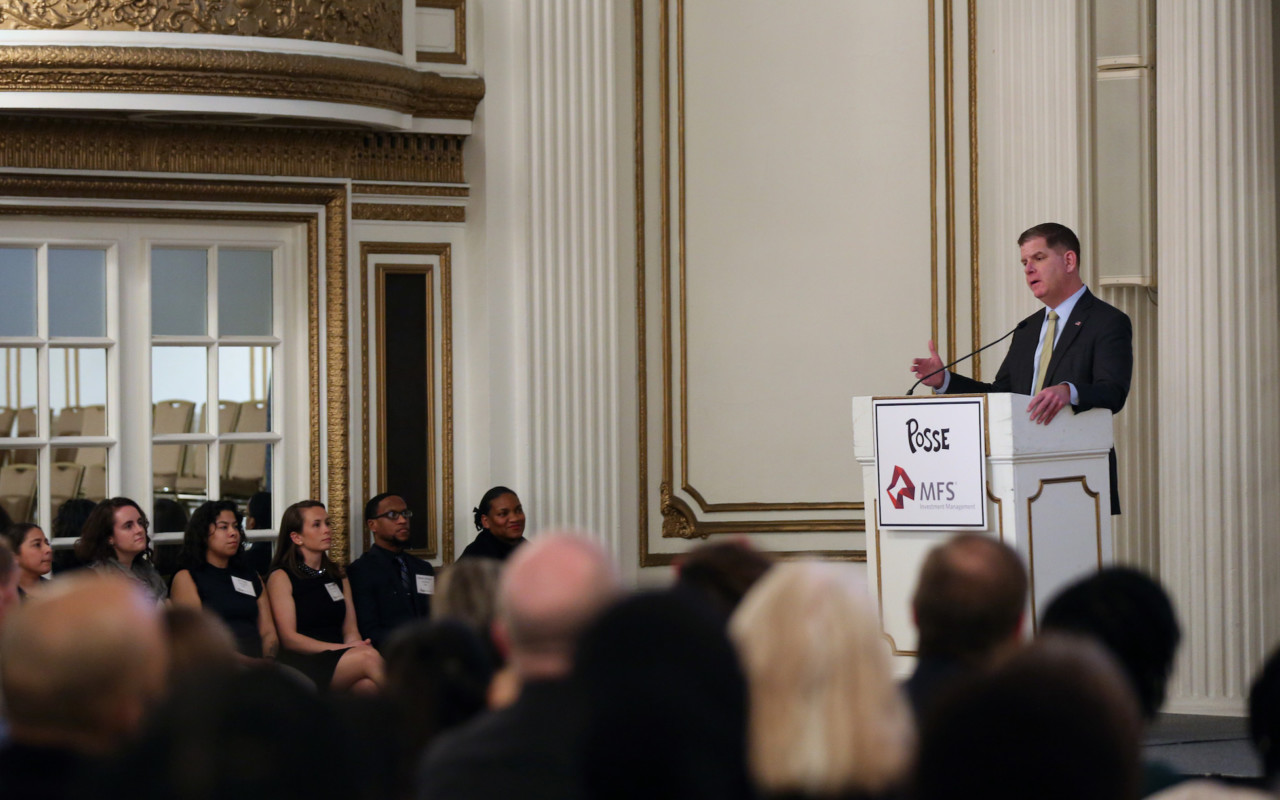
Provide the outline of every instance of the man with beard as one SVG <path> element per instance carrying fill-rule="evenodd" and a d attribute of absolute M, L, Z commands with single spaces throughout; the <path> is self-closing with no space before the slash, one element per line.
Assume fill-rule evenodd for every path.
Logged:
<path fill-rule="evenodd" d="M 350 582 L 360 633 L 379 649 L 386 643 L 392 631 L 402 624 L 430 616 L 430 598 L 434 591 L 434 568 L 428 563 L 405 552 L 410 536 L 410 520 L 413 514 L 399 495 L 384 493 L 370 498 L 365 508 L 365 522 L 373 537 L 373 547 L 348 567 L 347 574 Z"/>

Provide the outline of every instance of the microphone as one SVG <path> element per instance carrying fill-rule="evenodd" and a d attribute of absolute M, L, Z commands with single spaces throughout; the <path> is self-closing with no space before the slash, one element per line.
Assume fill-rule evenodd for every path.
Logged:
<path fill-rule="evenodd" d="M 1005 340 L 1027 325 L 1028 320 L 1024 319 L 1017 324 L 1014 329 L 999 338 L 980 348 L 922 377 L 913 384 L 905 395 L 912 396 L 915 390 L 924 380 L 949 369 L 953 366 L 972 357 L 977 354 Z"/>

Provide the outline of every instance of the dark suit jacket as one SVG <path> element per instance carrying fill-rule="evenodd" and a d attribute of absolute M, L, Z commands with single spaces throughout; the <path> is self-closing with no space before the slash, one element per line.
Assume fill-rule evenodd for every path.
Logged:
<path fill-rule="evenodd" d="M 584 795 L 581 757 L 584 716 L 581 696 L 570 680 L 545 680 L 526 683 L 514 704 L 482 715 L 462 727 L 446 733 L 430 747 L 419 770 L 416 797 L 420 800 L 511 800 L 574 800 Z"/>
<path fill-rule="evenodd" d="M 1129 390 L 1133 367 L 1132 324 L 1125 313 L 1096 297 L 1086 290 L 1063 325 L 1048 368 L 1046 385 L 1068 382 L 1076 386 L 1079 403 L 1072 408 L 1076 412 L 1105 407 L 1116 414 L 1123 407 Z M 1034 356 L 1046 310 L 1042 308 L 1025 320 L 1021 328 L 1015 332 L 1007 355 L 992 383 L 983 383 L 964 376 L 952 374 L 947 393 L 975 393 L 1008 392 L 1030 394 L 1035 380 Z M 1114 448 L 1110 455 L 1112 514 L 1120 513 Z"/>
<path fill-rule="evenodd" d="M 359 629 L 362 636 L 369 639 L 375 647 L 381 649 L 391 632 L 401 624 L 429 616 L 431 595 L 417 592 L 417 575 L 434 576 L 434 569 L 431 564 L 408 554 L 404 556 L 410 572 L 412 590 L 406 594 L 401 581 L 399 567 L 395 555 L 384 548 L 375 545 L 347 568 Z"/>

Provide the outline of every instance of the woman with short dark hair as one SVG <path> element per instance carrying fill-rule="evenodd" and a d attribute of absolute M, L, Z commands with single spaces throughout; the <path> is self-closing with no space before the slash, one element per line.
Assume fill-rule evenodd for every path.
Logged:
<path fill-rule="evenodd" d="M 76 556 L 91 568 L 103 573 L 123 575 L 140 584 L 157 603 L 163 602 L 169 592 L 165 582 L 153 564 L 153 555 L 148 534 L 149 520 L 135 501 L 124 497 L 116 497 L 99 502 L 85 522 L 75 546 Z"/>
<path fill-rule="evenodd" d="M 322 689 L 350 689 L 361 692 L 376 692 L 383 683 L 383 660 L 367 639 L 362 640 L 358 629 L 349 583 L 340 565 L 330 560 L 327 553 L 333 539 L 328 514 L 323 504 L 312 499 L 293 504 L 283 514 L 267 586 L 281 646 L 279 661 L 303 672 Z"/>
<path fill-rule="evenodd" d="M 237 651 L 247 659 L 275 658 L 278 642 L 273 617 L 261 579 L 244 561 L 244 537 L 236 504 L 227 500 L 204 502 L 192 515 L 186 527 L 183 549 L 179 557 L 180 570 L 174 575 L 170 596 L 175 604 L 210 611 L 225 621 L 235 637 Z"/>
<path fill-rule="evenodd" d="M 515 548 L 527 541 L 523 536 L 526 520 L 524 510 L 516 493 L 505 486 L 495 486 L 486 492 L 474 512 L 474 520 L 478 535 L 463 551 L 458 560 L 483 556 L 504 561 Z"/>

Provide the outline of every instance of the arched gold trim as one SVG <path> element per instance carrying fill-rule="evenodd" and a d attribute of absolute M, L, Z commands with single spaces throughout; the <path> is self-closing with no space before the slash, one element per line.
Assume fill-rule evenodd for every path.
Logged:
<path fill-rule="evenodd" d="M 1027 540 L 1029 587 L 1031 606 L 1033 633 L 1038 630 L 1038 619 L 1035 594 L 1034 538 L 1033 527 L 1034 518 L 1033 505 L 1041 496 L 1046 486 L 1069 483 L 1079 483 L 1084 493 L 1094 501 L 1095 517 L 1095 535 L 1097 543 L 1097 566 L 1102 568 L 1101 517 L 1100 493 L 1090 489 L 1085 475 L 1078 475 L 1065 477 L 1040 479 L 1035 493 L 1027 499 Z"/>
<path fill-rule="evenodd" d="M 444 76 L 399 65 L 325 56 L 275 52 L 157 47 L 14 45 L 0 48 L 0 92 L 86 92 L 206 95 L 301 100 L 380 108 L 415 116 L 472 120 L 486 89 L 483 79 Z"/>
<path fill-rule="evenodd" d="M 988 500 L 996 505 L 996 518 L 999 522 L 998 531 L 999 540 L 1003 543 L 1005 541 L 1002 506 L 1002 499 L 994 495 L 991 490 L 989 481 L 986 484 L 986 493 Z"/>
<path fill-rule="evenodd" d="M 325 499 L 333 522 L 333 550 L 342 562 L 350 556 L 348 483 L 349 455 L 347 376 L 347 294 L 346 290 L 347 204 L 346 188 L 315 184 L 154 179 L 128 179 L 0 174 L 0 196 L 36 198 L 75 198 L 88 204 L 80 207 L 29 206 L 0 206 L 0 215 L 37 214 L 45 216 L 78 217 L 298 222 L 307 225 L 309 317 L 309 352 L 311 439 L 311 488 L 313 497 L 321 498 L 319 369 L 322 362 L 329 385 L 325 411 L 327 427 L 328 495 Z M 293 212 L 214 212 L 166 208 L 169 201 L 254 203 L 304 206 L 316 209 Z M 321 219 L 324 231 L 326 339 L 322 348 L 319 339 L 319 263 Z M 91 205 L 96 200 L 125 199 L 155 203 L 156 207 L 123 209 Z"/>

